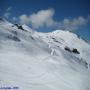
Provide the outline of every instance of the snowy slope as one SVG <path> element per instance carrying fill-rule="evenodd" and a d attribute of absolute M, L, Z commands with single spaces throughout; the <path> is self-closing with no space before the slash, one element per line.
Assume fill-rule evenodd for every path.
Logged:
<path fill-rule="evenodd" d="M 11 90 L 13 90 L 13 87 L 19 87 L 16 89 L 21 90 L 90 90 L 90 68 L 89 70 L 90 62 L 90 45 L 76 35 L 68 31 L 56 30 L 53 32 L 47 33 L 43 33 L 37 32 L 25 25 L 21 26 L 19 26 L 12 24 L 5 20 L 0 20 L 0 88 L 2 88 L 11 87 Z M 76 49 L 79 53 L 74 52 L 73 49 Z M 68 50 L 64 49 L 66 48 L 70 49 Z"/>

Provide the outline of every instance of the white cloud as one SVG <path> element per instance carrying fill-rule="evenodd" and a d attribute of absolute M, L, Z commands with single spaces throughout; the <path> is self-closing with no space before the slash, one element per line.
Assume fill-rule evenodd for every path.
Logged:
<path fill-rule="evenodd" d="M 24 14 L 19 17 L 21 25 L 22 24 L 28 24 L 28 23 L 32 24 L 33 29 L 34 28 L 38 28 L 41 27 L 45 25 L 47 26 L 51 26 L 54 22 L 53 20 L 54 10 L 53 9 L 50 9 L 46 10 L 41 10 L 36 13 L 34 13 L 28 16 L 25 14 Z"/>
<path fill-rule="evenodd" d="M 10 12 L 6 12 L 5 14 L 4 12 L 4 17 L 8 19 L 11 14 Z"/>
<path fill-rule="evenodd" d="M 61 29 L 72 30 L 76 30 L 83 26 L 87 24 L 90 19 L 90 15 L 85 18 L 86 17 L 80 16 L 76 18 L 66 18 L 61 21 L 55 21 L 54 18 L 53 19 L 55 13 L 54 9 L 48 9 L 46 10 L 41 10 L 36 13 L 34 13 L 30 15 L 28 15 L 24 14 L 19 17 L 20 23 L 23 24 L 30 24 L 32 27 L 38 29 L 36 28 L 43 27 L 43 26 L 50 27 L 56 29 Z"/>
<path fill-rule="evenodd" d="M 59 29 L 60 28 L 62 28 L 68 30 L 76 30 L 85 25 L 86 25 L 86 24 L 88 20 L 88 19 L 81 16 L 79 17 L 70 19 L 66 18 L 62 21 L 58 23 L 60 23 Z"/>
<path fill-rule="evenodd" d="M 21 25 L 22 24 L 26 24 L 30 23 L 30 17 L 24 14 L 19 17 Z"/>
<path fill-rule="evenodd" d="M 12 7 L 8 7 L 6 10 L 5 14 L 4 12 L 4 17 L 8 19 L 11 14 L 11 11 Z"/>
<path fill-rule="evenodd" d="M 11 10 L 13 8 L 11 6 L 6 9 L 7 12 Z"/>
<path fill-rule="evenodd" d="M 41 10 L 38 12 L 31 15 L 30 16 L 30 22 L 31 22 L 33 27 L 36 28 L 43 27 L 41 26 L 47 25 L 45 26 L 50 26 L 54 23 L 53 19 L 54 11 L 53 9 L 50 9 L 46 10 Z"/>
<path fill-rule="evenodd" d="M 15 17 L 12 18 L 13 21 L 17 21 L 17 18 Z"/>

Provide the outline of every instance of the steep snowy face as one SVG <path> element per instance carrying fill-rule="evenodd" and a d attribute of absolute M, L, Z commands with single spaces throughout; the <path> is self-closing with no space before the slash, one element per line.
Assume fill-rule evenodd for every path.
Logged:
<path fill-rule="evenodd" d="M 80 55 L 79 56 L 89 62 L 90 62 L 89 56 L 90 54 L 90 45 L 83 40 L 78 36 L 75 34 L 68 31 L 58 30 L 56 30 L 56 31 L 44 34 L 45 33 L 39 33 L 39 36 L 41 36 L 43 40 L 49 44 L 50 45 L 56 47 L 58 46 L 59 47 L 65 48 L 66 47 L 70 48 L 72 50 L 73 49 L 77 49 L 80 53 Z"/>
<path fill-rule="evenodd" d="M 33 30 L 29 27 L 25 25 L 12 24 L 5 20 L 0 19 L 0 88 L 4 88 L 11 87 L 12 90 L 14 86 L 15 87 L 16 87 L 20 90 L 90 90 L 90 68 L 89 70 L 90 64 L 90 45 L 76 35 L 68 31 L 58 30 L 48 33 L 43 33 L 37 32 Z"/>

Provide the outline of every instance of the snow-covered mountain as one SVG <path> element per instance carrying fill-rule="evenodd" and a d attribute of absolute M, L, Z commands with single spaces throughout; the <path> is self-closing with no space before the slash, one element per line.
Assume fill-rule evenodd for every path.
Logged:
<path fill-rule="evenodd" d="M 90 45 L 83 40 L 75 34 L 68 31 L 58 30 L 56 30 L 52 32 L 47 33 L 43 33 L 37 32 L 33 30 L 29 27 L 25 25 L 23 25 L 13 24 L 5 20 L 0 18 L 0 89 L 3 90 L 7 90 L 4 88 L 8 88 L 12 90 L 16 89 L 21 90 L 90 90 Z"/>

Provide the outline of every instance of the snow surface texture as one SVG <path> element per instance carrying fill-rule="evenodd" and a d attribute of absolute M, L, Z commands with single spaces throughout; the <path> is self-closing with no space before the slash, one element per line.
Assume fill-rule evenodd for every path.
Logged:
<path fill-rule="evenodd" d="M 37 32 L 25 25 L 19 27 L 4 20 L 2 21 L 0 21 L 0 88 L 7 87 L 18 87 L 18 90 L 90 90 L 90 67 L 89 69 L 90 63 L 90 45 L 76 35 L 68 31 L 56 30 L 53 32 L 47 33 L 43 33 Z M 76 50 L 80 53 L 73 52 L 73 49 L 78 49 Z M 67 48 L 67 50 L 64 49 Z"/>

